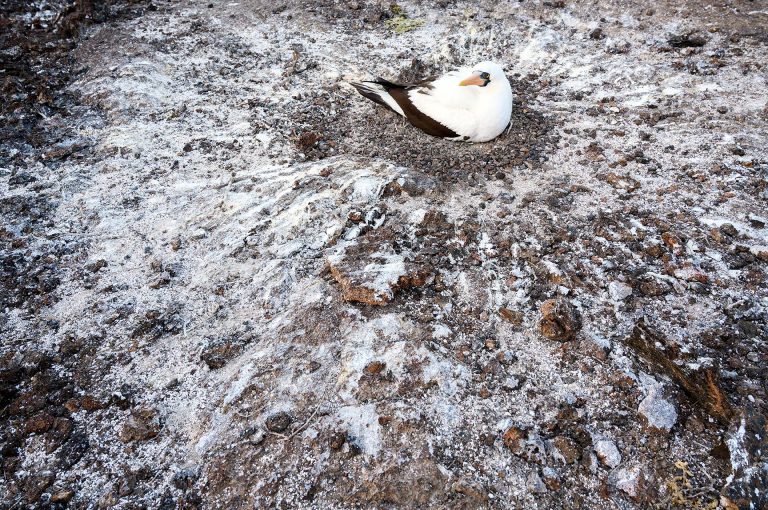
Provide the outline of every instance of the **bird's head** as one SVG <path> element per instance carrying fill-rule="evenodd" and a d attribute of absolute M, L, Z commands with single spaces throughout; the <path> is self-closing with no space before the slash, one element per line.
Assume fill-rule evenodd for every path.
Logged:
<path fill-rule="evenodd" d="M 459 84 L 461 86 L 471 86 L 486 87 L 495 83 L 500 83 L 507 82 L 507 78 L 505 72 L 497 63 L 486 61 L 473 66 L 471 75 L 462 80 Z"/>

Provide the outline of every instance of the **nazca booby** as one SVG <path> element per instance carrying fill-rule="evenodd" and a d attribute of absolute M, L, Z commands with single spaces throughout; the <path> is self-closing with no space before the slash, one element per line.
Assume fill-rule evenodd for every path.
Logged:
<path fill-rule="evenodd" d="M 510 123 L 513 101 L 511 86 L 502 67 L 493 62 L 485 61 L 474 66 L 451 71 L 439 77 L 427 79 L 413 84 L 398 84 L 379 78 L 369 81 L 351 83 L 361 95 L 388 108 L 407 119 L 414 126 L 431 135 L 456 140 L 475 142 L 489 141 L 501 134 Z"/>

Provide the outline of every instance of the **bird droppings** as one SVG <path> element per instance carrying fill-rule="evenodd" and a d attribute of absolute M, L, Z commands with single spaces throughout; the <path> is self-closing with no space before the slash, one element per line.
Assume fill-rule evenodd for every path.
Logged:
<path fill-rule="evenodd" d="M 662 392 L 658 387 L 652 386 L 645 397 L 639 404 L 638 411 L 645 420 L 649 427 L 662 431 L 669 431 L 676 424 L 678 416 L 675 406 L 669 401 L 663 397 Z"/>
<path fill-rule="evenodd" d="M 615 468 L 620 465 L 622 458 L 618 449 L 613 441 L 606 439 L 600 439 L 595 444 L 595 452 L 599 460 L 609 468 Z"/>
<path fill-rule="evenodd" d="M 631 296 L 633 291 L 632 287 L 622 282 L 611 282 L 608 286 L 608 290 L 611 297 L 614 301 L 619 302 L 625 300 Z"/>
<path fill-rule="evenodd" d="M 749 1 L 624 3 L 403 1 L 394 13 L 389 2 L 141 1 L 11 1 L 2 7 L 3 99 L 0 105 L 0 421 L 0 505 L 12 508 L 437 508 L 651 508 L 766 508 L 766 390 L 768 127 L 765 70 L 768 15 Z M 511 128 L 489 144 L 469 144 L 431 138 L 384 109 L 371 108 L 348 83 L 376 76 L 409 82 L 488 58 L 507 68 L 515 96 Z M 403 13 L 425 23 L 394 37 L 386 22 Z"/>

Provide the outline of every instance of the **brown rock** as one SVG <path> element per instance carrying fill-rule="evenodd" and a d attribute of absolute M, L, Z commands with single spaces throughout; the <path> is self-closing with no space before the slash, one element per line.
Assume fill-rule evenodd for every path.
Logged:
<path fill-rule="evenodd" d="M 576 444 L 569 438 L 564 436 L 557 436 L 552 440 L 552 444 L 556 451 L 552 454 L 557 458 L 566 464 L 572 464 L 578 461 L 581 455 L 580 451 Z"/>
<path fill-rule="evenodd" d="M 368 374 L 372 375 L 376 375 L 380 373 L 386 366 L 386 364 L 380 361 L 374 361 L 369 363 L 365 366 L 364 371 Z"/>
<path fill-rule="evenodd" d="M 757 258 L 763 261 L 768 261 L 768 248 L 764 247 L 757 247 L 752 250 L 752 252 Z"/>
<path fill-rule="evenodd" d="M 84 395 L 80 400 L 80 407 L 85 410 L 89 411 L 93 411 L 102 409 L 106 406 L 92 395 Z"/>
<path fill-rule="evenodd" d="M 25 496 L 30 503 L 38 501 L 41 497 L 44 491 L 54 482 L 54 474 L 46 470 L 46 472 L 42 472 L 29 477 L 24 483 L 25 489 Z"/>
<path fill-rule="evenodd" d="M 547 450 L 546 445 L 537 432 L 533 430 L 525 431 L 517 427 L 512 427 L 506 431 L 502 437 L 504 443 L 510 450 L 514 454 L 524 459 L 529 462 L 543 463 L 546 459 L 546 454 Z"/>
<path fill-rule="evenodd" d="M 588 35 L 590 39 L 598 40 L 603 39 L 605 38 L 605 34 L 604 34 L 602 29 L 598 27 L 590 31 Z"/>
<path fill-rule="evenodd" d="M 674 275 L 679 279 L 691 282 L 696 282 L 705 284 L 709 282 L 709 278 L 706 274 L 689 264 L 687 264 L 682 267 L 678 268 L 674 270 Z"/>
<path fill-rule="evenodd" d="M 710 235 L 714 241 L 720 244 L 729 244 L 730 240 L 729 236 L 725 235 L 719 228 L 713 228 L 709 231 Z"/>
<path fill-rule="evenodd" d="M 651 244 L 645 248 L 645 252 L 650 256 L 654 258 L 659 258 L 663 254 L 663 250 L 659 244 Z"/>
<path fill-rule="evenodd" d="M 171 282 L 171 275 L 167 272 L 163 272 L 151 282 L 150 282 L 148 286 L 153 289 L 157 289 L 163 287 L 167 285 Z"/>
<path fill-rule="evenodd" d="M 326 257 L 330 273 L 341 286 L 344 301 L 358 302 L 370 305 L 382 306 L 390 302 L 397 291 L 408 288 L 423 286 L 434 277 L 431 267 L 418 265 L 393 252 L 389 246 L 391 242 L 386 239 L 364 239 L 336 249 Z"/>
<path fill-rule="evenodd" d="M 47 453 L 51 453 L 57 449 L 70 435 L 74 426 L 72 420 L 62 417 L 56 417 L 48 435 L 50 441 L 46 448 Z"/>
<path fill-rule="evenodd" d="M 297 141 L 297 144 L 300 150 L 305 151 L 313 147 L 317 142 L 320 138 L 319 134 L 314 132 L 309 131 L 301 133 Z"/>
<path fill-rule="evenodd" d="M 342 448 L 345 443 L 347 439 L 347 434 L 342 432 L 337 432 L 332 435 L 329 439 L 329 447 L 333 450 L 338 450 Z"/>
<path fill-rule="evenodd" d="M 201 358 L 211 370 L 223 368 L 228 362 L 241 354 L 245 348 L 253 339 L 248 336 L 242 336 L 234 334 L 218 339 L 210 339 L 201 352 Z"/>
<path fill-rule="evenodd" d="M 265 426 L 268 430 L 272 432 L 281 433 L 288 429 L 293 421 L 293 417 L 289 413 L 285 412 L 279 412 L 268 417 L 265 422 Z"/>
<path fill-rule="evenodd" d="M 545 467 L 542 471 L 542 478 L 544 483 L 548 489 L 552 491 L 558 491 L 561 487 L 561 483 L 560 478 L 558 474 L 554 469 L 549 467 Z"/>
<path fill-rule="evenodd" d="M 640 291 L 643 295 L 652 297 L 659 296 L 665 294 L 670 291 L 670 286 L 665 282 L 659 280 L 655 278 L 651 277 L 641 283 L 639 287 Z"/>
<path fill-rule="evenodd" d="M 519 326 L 522 325 L 523 319 L 524 317 L 522 312 L 518 311 L 514 311 L 507 308 L 500 308 L 499 311 L 500 316 L 515 326 Z"/>
<path fill-rule="evenodd" d="M 670 232 L 664 232 L 661 236 L 663 243 L 671 249 L 676 255 L 680 255 L 682 253 L 683 249 L 681 240 L 675 235 Z"/>
<path fill-rule="evenodd" d="M 118 495 L 112 490 L 107 490 L 101 497 L 98 502 L 98 508 L 103 509 L 111 508 L 117 505 L 118 499 Z"/>
<path fill-rule="evenodd" d="M 27 434 L 34 433 L 40 434 L 49 430 L 54 424 L 55 420 L 53 416 L 45 413 L 39 413 L 28 420 L 25 425 L 25 431 Z"/>
<path fill-rule="evenodd" d="M 63 404 L 65 408 L 68 412 L 73 413 L 77 412 L 80 408 L 80 400 L 78 399 L 73 398 L 68 400 Z"/>
<path fill-rule="evenodd" d="M 414 452 L 415 459 L 396 463 L 381 469 L 375 477 L 370 477 L 359 485 L 349 486 L 355 501 L 364 501 L 363 506 L 367 508 L 385 508 L 397 506 L 397 502 L 407 502 L 405 506 L 412 508 L 434 508 L 434 501 L 445 501 L 453 481 L 439 469 L 437 463 L 418 452 Z M 469 501 L 467 507 L 474 508 L 480 506 L 474 501 Z"/>
<path fill-rule="evenodd" d="M 481 486 L 468 480 L 461 479 L 451 485 L 451 490 L 456 493 L 462 494 L 470 498 L 480 504 L 487 504 L 488 500 L 487 491 Z"/>
<path fill-rule="evenodd" d="M 124 424 L 119 435 L 120 440 L 125 443 L 135 441 L 142 441 L 154 438 L 159 433 L 160 427 L 159 419 L 155 410 L 148 408 L 140 408 L 133 411 Z"/>
<path fill-rule="evenodd" d="M 642 320 L 637 323 L 631 335 L 626 339 L 626 343 L 658 370 L 671 377 L 695 403 L 699 405 L 713 417 L 723 424 L 727 424 L 733 414 L 733 410 L 727 396 L 720 387 L 718 371 L 711 367 L 690 370 L 675 363 L 676 356 L 670 349 L 662 350 L 656 345 L 670 345 L 668 341 L 658 333 L 648 328 Z"/>
<path fill-rule="evenodd" d="M 515 427 L 511 427 L 503 434 L 502 438 L 505 445 L 508 448 L 515 454 L 520 454 L 522 450 L 522 443 L 524 440 L 525 435 L 523 431 L 519 428 Z"/>
<path fill-rule="evenodd" d="M 540 331 L 547 338 L 560 341 L 564 341 L 571 340 L 581 327 L 581 321 L 577 310 L 567 301 L 561 298 L 546 300 L 541 307 L 542 318 L 539 324 Z"/>
<path fill-rule="evenodd" d="M 628 175 L 620 175 L 610 172 L 605 177 L 606 182 L 607 182 L 616 189 L 624 190 L 630 192 L 634 191 L 640 187 L 640 183 L 635 179 Z"/>
<path fill-rule="evenodd" d="M 595 142 L 591 142 L 585 151 L 585 156 L 587 156 L 590 160 L 595 161 L 600 161 L 605 160 L 604 149 Z"/>
<path fill-rule="evenodd" d="M 75 493 L 72 489 L 63 489 L 51 495 L 51 501 L 55 503 L 66 503 L 70 501 L 73 497 Z"/>
<path fill-rule="evenodd" d="M 694 434 L 700 434 L 705 431 L 705 427 L 701 420 L 699 420 L 696 416 L 692 416 L 688 418 L 685 426 L 686 430 Z"/>

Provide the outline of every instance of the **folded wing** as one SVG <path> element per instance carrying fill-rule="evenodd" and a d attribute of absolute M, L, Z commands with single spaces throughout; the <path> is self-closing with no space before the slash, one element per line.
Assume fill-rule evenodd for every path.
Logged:
<path fill-rule="evenodd" d="M 461 135 L 444 123 L 444 118 L 452 117 L 448 107 L 442 104 L 444 94 L 435 97 L 435 93 L 445 77 L 438 80 L 430 79 L 411 85 L 401 85 L 379 78 L 375 80 L 352 84 L 363 96 L 377 103 L 387 107 L 406 118 L 414 126 L 431 135 L 446 138 L 457 138 Z M 439 114 L 436 119 L 430 112 Z M 426 111 L 423 107 L 426 103 Z"/>

